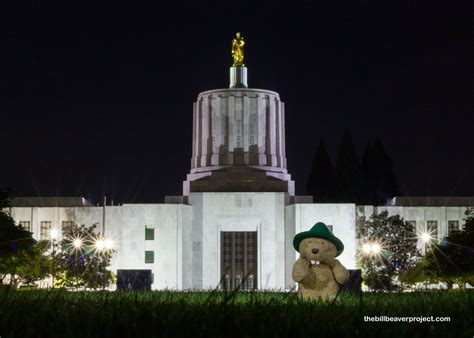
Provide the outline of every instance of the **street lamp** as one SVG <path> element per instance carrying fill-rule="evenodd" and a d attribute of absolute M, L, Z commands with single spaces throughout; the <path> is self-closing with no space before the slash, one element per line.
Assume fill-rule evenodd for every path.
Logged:
<path fill-rule="evenodd" d="M 382 248 L 380 244 L 376 242 L 372 242 L 372 243 L 367 242 L 362 245 L 362 250 L 365 255 L 378 255 L 382 250 Z"/>
<path fill-rule="evenodd" d="M 113 241 L 109 239 L 105 239 L 104 241 L 105 249 L 109 250 L 113 249 L 114 245 Z"/>
<path fill-rule="evenodd" d="M 54 286 L 54 266 L 55 248 L 55 244 L 54 242 L 59 239 L 59 232 L 57 229 L 53 228 L 54 229 L 50 229 L 49 233 L 51 248 L 51 288 L 55 287 Z"/>
<path fill-rule="evenodd" d="M 97 250 L 102 251 L 107 251 L 112 250 L 114 246 L 114 242 L 112 240 L 108 239 L 100 239 L 100 238 L 95 241 L 95 246 Z"/>
<path fill-rule="evenodd" d="M 81 255 L 82 255 L 82 251 L 81 249 L 83 246 L 83 240 L 79 237 L 75 237 L 77 238 L 71 238 L 72 240 L 72 244 L 75 249 L 74 254 L 75 259 L 74 260 L 74 264 L 75 280 L 76 284 L 75 282 L 76 291 L 78 287 L 77 265 L 77 255 L 79 250 Z"/>
<path fill-rule="evenodd" d="M 374 254 L 378 254 L 381 250 L 381 248 L 380 244 L 376 243 L 373 243 L 371 247 L 371 249 Z"/>
<path fill-rule="evenodd" d="M 102 251 L 105 247 L 105 241 L 101 239 L 97 239 L 95 243 L 95 247 L 100 251 Z"/>
<path fill-rule="evenodd" d="M 370 254 L 372 249 L 370 244 L 366 243 L 364 245 L 363 243 L 362 249 L 364 253 L 368 255 L 369 254 Z"/>
<path fill-rule="evenodd" d="M 76 249 L 80 249 L 82 246 L 82 240 L 79 238 L 77 238 L 73 240 L 73 245 Z"/>
<path fill-rule="evenodd" d="M 419 234 L 419 238 L 423 244 L 422 249 L 423 253 L 424 252 L 428 249 L 425 247 L 431 247 L 432 238 L 431 233 L 427 232 L 423 232 Z"/>
<path fill-rule="evenodd" d="M 101 253 L 102 253 L 102 258 L 106 260 L 109 258 L 109 253 L 110 255 L 112 251 L 114 246 L 114 242 L 110 239 L 108 239 L 98 238 L 95 242 L 95 246 L 97 250 Z M 105 290 L 106 284 L 105 280 L 106 268 L 105 264 L 103 264 L 103 270 L 102 272 L 104 277 L 103 290 Z"/>
<path fill-rule="evenodd" d="M 420 237 L 423 243 L 424 242 L 425 244 L 431 241 L 431 234 L 427 232 L 423 232 Z"/>
<path fill-rule="evenodd" d="M 59 237 L 59 231 L 56 229 L 51 229 L 50 232 L 50 239 L 55 240 L 57 240 Z"/>

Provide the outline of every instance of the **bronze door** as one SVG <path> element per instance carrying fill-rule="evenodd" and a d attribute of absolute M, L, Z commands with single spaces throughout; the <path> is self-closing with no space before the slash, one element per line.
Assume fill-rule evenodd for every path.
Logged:
<path fill-rule="evenodd" d="M 230 289 L 234 289 L 239 288 L 245 290 L 257 289 L 257 232 L 221 232 L 221 269 L 222 279 L 221 288 Z"/>

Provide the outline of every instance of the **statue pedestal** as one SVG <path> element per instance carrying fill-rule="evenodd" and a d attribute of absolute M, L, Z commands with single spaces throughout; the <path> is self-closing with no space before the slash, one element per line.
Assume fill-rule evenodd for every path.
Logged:
<path fill-rule="evenodd" d="M 229 88 L 246 88 L 248 87 L 247 82 L 247 68 L 245 67 L 231 67 L 230 70 L 230 81 Z"/>

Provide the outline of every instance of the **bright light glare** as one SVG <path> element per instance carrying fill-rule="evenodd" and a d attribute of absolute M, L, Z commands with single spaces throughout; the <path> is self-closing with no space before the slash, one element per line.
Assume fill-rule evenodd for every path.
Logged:
<path fill-rule="evenodd" d="M 430 242 L 431 238 L 431 235 L 428 233 L 425 232 L 421 234 L 421 240 L 425 243 L 426 243 Z"/>
<path fill-rule="evenodd" d="M 99 250 L 103 250 L 105 246 L 105 242 L 102 240 L 100 239 L 96 241 L 95 244 L 96 248 Z"/>
<path fill-rule="evenodd" d="M 54 240 L 58 239 L 59 237 L 59 231 L 56 229 L 51 229 L 50 232 L 50 238 Z"/>
<path fill-rule="evenodd" d="M 367 244 L 363 244 L 362 249 L 365 254 L 369 254 L 371 252 L 371 248 L 370 244 L 366 243 Z"/>
<path fill-rule="evenodd" d="M 80 248 L 82 245 L 82 240 L 80 239 L 74 239 L 73 244 L 75 248 Z"/>
<path fill-rule="evenodd" d="M 109 250 L 113 248 L 114 244 L 112 240 L 108 239 L 107 238 L 104 242 L 105 248 Z"/>
<path fill-rule="evenodd" d="M 372 244 L 371 249 L 374 254 L 378 254 L 381 250 L 381 246 L 377 243 L 373 243 L 375 244 Z"/>

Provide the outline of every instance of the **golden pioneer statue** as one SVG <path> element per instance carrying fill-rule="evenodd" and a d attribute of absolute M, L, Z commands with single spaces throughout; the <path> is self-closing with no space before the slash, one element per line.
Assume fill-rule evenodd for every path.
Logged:
<path fill-rule="evenodd" d="M 243 67 L 245 66 L 243 62 L 244 58 L 244 53 L 243 48 L 245 44 L 243 37 L 241 37 L 240 32 L 236 32 L 236 36 L 232 41 L 232 47 L 233 67 Z"/>

